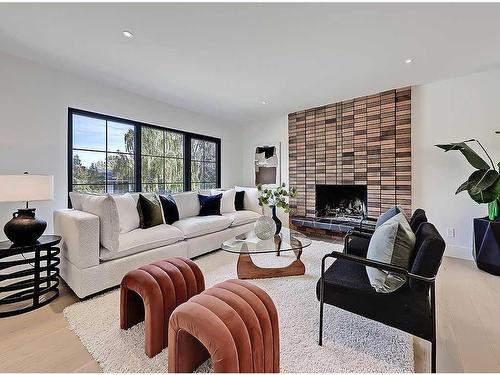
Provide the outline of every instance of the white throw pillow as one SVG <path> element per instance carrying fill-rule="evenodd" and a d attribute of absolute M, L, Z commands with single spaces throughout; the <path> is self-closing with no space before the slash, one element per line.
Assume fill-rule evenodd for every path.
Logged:
<path fill-rule="evenodd" d="M 194 191 L 189 191 L 191 192 L 187 192 L 175 194 L 172 195 L 176 203 L 179 214 L 179 219 L 190 217 L 198 216 L 200 209 L 200 205 L 198 197 L 198 192 Z"/>
<path fill-rule="evenodd" d="M 83 195 L 77 192 L 70 192 L 69 195 L 71 203 L 72 208 L 76 210 L 82 210 L 82 206 L 81 197 Z"/>
<path fill-rule="evenodd" d="M 253 211 L 257 213 L 262 215 L 262 207 L 260 206 L 258 201 L 259 195 L 257 188 L 243 187 L 241 187 L 235 186 L 235 190 L 238 191 L 245 191 L 244 198 L 244 209 L 247 210 Z"/>
<path fill-rule="evenodd" d="M 121 195 L 115 195 L 111 196 L 115 203 L 117 208 L 119 220 L 120 233 L 127 233 L 135 229 L 139 228 L 140 224 L 140 220 L 137 208 L 137 204 L 136 202 L 130 193 L 128 193 Z"/>
<path fill-rule="evenodd" d="M 84 211 L 93 214 L 99 217 L 100 237 L 100 241 L 101 245 L 111 251 L 119 251 L 119 236 L 120 228 L 117 207 L 114 200 L 112 199 L 110 195 L 91 195 L 81 194 L 82 210 Z"/>
<path fill-rule="evenodd" d="M 220 209 L 221 214 L 223 213 L 227 213 L 236 212 L 235 205 L 235 199 L 236 191 L 235 189 L 231 189 L 223 191 L 220 189 L 212 189 L 211 191 L 211 195 L 216 195 L 222 193 L 222 195 Z"/>

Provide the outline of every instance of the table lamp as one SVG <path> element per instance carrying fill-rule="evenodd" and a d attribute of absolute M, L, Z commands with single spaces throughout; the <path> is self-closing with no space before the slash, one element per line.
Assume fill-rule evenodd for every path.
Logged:
<path fill-rule="evenodd" d="M 8 239 L 17 245 L 28 245 L 36 243 L 38 239 L 46 229 L 47 223 L 42 219 L 35 217 L 35 208 L 29 208 L 29 202 L 34 201 L 48 201 L 54 199 L 53 192 L 53 176 L 43 175 L 32 175 L 27 173 L 20 175 L 0 175 L 0 202 L 26 202 L 26 208 L 19 208 L 17 212 L 13 213 L 13 218 L 4 226 L 4 231 Z"/>

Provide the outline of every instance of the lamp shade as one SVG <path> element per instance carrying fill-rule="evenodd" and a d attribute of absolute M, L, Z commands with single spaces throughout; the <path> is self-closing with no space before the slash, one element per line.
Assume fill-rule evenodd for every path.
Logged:
<path fill-rule="evenodd" d="M 0 202 L 19 202 L 42 201 L 54 200 L 53 183 L 53 176 L 45 175 L 38 175 L 24 174 L 22 175 L 0 175 Z"/>

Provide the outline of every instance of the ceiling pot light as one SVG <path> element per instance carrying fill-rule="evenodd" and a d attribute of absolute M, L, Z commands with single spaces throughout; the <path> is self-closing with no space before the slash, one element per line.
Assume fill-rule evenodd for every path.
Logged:
<path fill-rule="evenodd" d="M 126 30 L 122 32 L 124 36 L 128 38 L 132 38 L 134 36 L 132 32 Z"/>
<path fill-rule="evenodd" d="M 409 58 L 405 60 L 405 63 L 408 64 L 412 63 L 414 60 L 413 58 Z"/>
<path fill-rule="evenodd" d="M 267 103 L 267 101 L 263 100 L 261 103 L 264 105 L 268 104 Z"/>

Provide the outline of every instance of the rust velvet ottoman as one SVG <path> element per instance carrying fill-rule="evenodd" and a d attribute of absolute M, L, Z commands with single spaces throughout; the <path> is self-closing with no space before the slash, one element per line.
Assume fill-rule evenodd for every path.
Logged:
<path fill-rule="evenodd" d="M 175 257 L 147 265 L 127 273 L 122 280 L 120 295 L 120 328 L 127 329 L 144 320 L 145 340 L 145 352 L 148 357 L 153 357 L 162 351 L 168 344 L 168 324 L 170 316 L 176 307 L 203 291 L 205 287 L 203 274 L 197 265 L 189 259 L 181 257 Z"/>
<path fill-rule="evenodd" d="M 265 373 L 279 372 L 279 332 L 277 311 L 273 302 L 267 293 L 251 283 L 239 280 L 228 280 L 206 290 L 175 309 L 170 318 L 169 327 L 168 372 L 177 373 L 192 372 L 211 356 L 214 372 L 248 373 L 267 372 Z"/>

